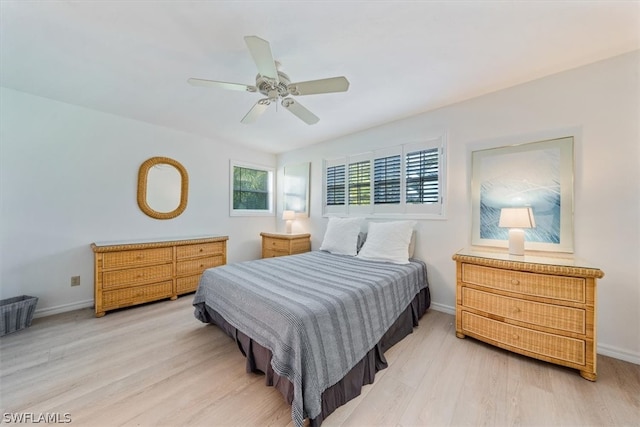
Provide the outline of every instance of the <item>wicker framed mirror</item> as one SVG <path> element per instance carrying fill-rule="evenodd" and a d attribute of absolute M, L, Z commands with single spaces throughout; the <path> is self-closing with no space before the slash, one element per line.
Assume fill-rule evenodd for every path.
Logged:
<path fill-rule="evenodd" d="M 140 167 L 138 177 L 137 199 L 140 209 L 147 215 L 156 219 L 169 219 L 177 217 L 186 209 L 188 196 L 188 175 L 186 169 L 176 160 L 165 157 L 153 157 L 143 162 Z"/>

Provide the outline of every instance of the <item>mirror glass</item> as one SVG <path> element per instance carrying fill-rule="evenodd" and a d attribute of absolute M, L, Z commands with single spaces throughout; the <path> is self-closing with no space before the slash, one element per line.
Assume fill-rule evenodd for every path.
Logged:
<path fill-rule="evenodd" d="M 188 189 L 188 176 L 185 168 L 178 162 L 172 159 L 164 157 L 153 157 L 144 162 L 140 167 L 138 181 L 138 204 L 142 211 L 150 217 L 158 219 L 169 219 L 178 216 L 186 209 Z"/>
<path fill-rule="evenodd" d="M 178 208 L 180 203 L 181 185 L 181 176 L 179 170 L 170 164 L 162 163 L 158 163 L 149 169 L 147 176 L 146 199 L 147 203 L 151 209 L 160 212 L 170 212 Z"/>
<path fill-rule="evenodd" d="M 283 210 L 287 210 L 295 211 L 298 217 L 308 217 L 309 211 L 309 181 L 310 163 L 301 163 L 303 164 L 287 165 L 284 168 L 284 183 L 283 187 L 284 195 L 284 203 Z"/>

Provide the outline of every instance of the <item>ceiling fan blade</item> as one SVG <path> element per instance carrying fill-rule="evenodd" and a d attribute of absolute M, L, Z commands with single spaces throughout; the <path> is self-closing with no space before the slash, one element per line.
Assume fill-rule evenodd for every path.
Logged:
<path fill-rule="evenodd" d="M 305 95 L 338 92 L 343 92 L 348 90 L 349 86 L 348 80 L 343 76 L 339 77 L 336 77 L 289 84 L 288 87 L 289 92 L 293 95 Z"/>
<path fill-rule="evenodd" d="M 244 117 L 240 122 L 244 124 L 249 124 L 255 122 L 258 117 L 267 109 L 270 104 L 270 99 L 265 98 L 258 101 Z"/>
<path fill-rule="evenodd" d="M 317 123 L 320 119 L 312 113 L 295 100 L 291 98 L 284 98 L 280 104 L 287 109 L 299 118 L 306 123 L 310 125 Z"/>
<path fill-rule="evenodd" d="M 229 90 L 245 91 L 252 92 L 256 92 L 257 88 L 254 86 L 236 83 L 232 83 L 217 81 L 193 78 L 189 78 L 188 83 L 194 86 L 217 87 Z"/>
<path fill-rule="evenodd" d="M 276 65 L 271 50 L 269 42 L 256 36 L 244 36 L 245 42 L 249 50 L 258 69 L 260 75 L 274 80 L 277 84 L 279 81 Z"/>

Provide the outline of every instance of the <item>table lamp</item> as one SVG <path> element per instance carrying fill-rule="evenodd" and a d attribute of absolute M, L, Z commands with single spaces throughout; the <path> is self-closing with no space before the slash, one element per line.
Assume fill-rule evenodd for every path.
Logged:
<path fill-rule="evenodd" d="M 289 210 L 284 210 L 283 213 L 282 219 L 286 221 L 286 233 L 291 235 L 292 231 L 292 223 L 295 218 L 295 211 Z"/>
<path fill-rule="evenodd" d="M 505 228 L 509 228 L 509 254 L 521 256 L 524 255 L 524 244 L 525 238 L 523 228 L 535 228 L 535 221 L 531 207 L 521 207 L 517 208 L 502 208 L 499 221 L 499 227 Z"/>

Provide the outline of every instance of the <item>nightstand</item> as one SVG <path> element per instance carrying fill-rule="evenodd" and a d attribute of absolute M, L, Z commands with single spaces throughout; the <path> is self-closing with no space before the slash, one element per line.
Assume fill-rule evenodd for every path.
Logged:
<path fill-rule="evenodd" d="M 262 258 L 276 257 L 297 254 L 307 252 L 311 250 L 310 238 L 310 234 L 291 234 L 269 233 L 263 232 L 259 234 L 262 236 Z"/>
<path fill-rule="evenodd" d="M 536 255 L 513 256 L 506 253 L 465 249 L 455 254 L 457 274 L 456 295 L 456 336 L 460 338 L 468 336 L 517 353 L 579 370 L 582 377 L 591 381 L 596 381 L 596 281 L 605 275 L 601 270 L 574 258 L 549 257 Z"/>

